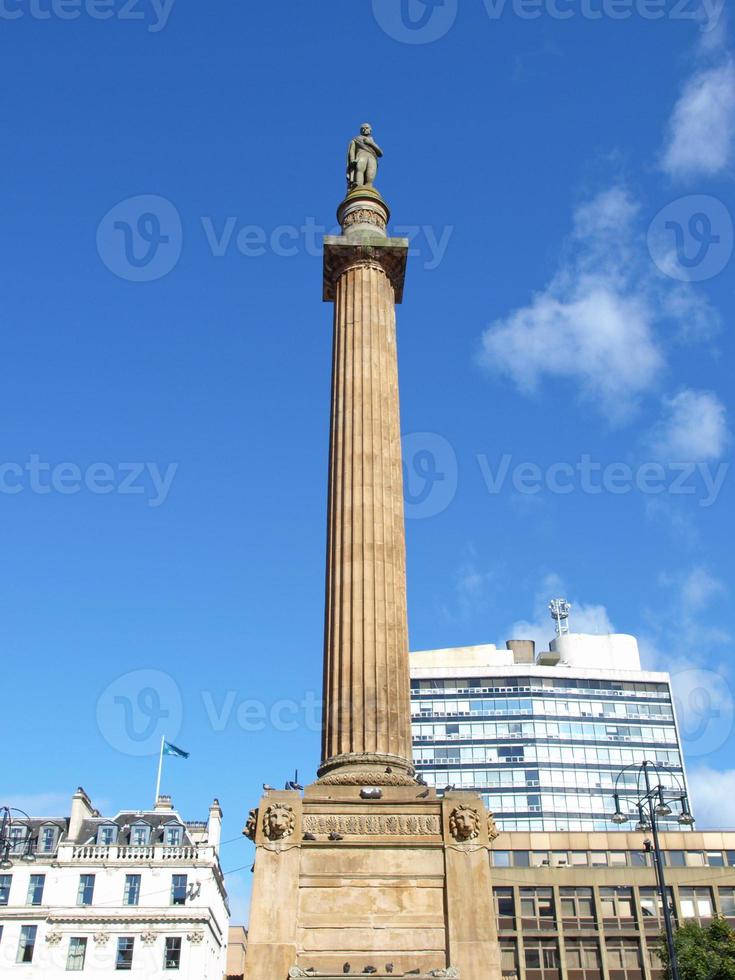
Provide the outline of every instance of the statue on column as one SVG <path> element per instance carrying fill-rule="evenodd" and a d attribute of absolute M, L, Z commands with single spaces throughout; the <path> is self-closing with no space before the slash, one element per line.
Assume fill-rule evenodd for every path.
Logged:
<path fill-rule="evenodd" d="M 348 190 L 352 190 L 358 187 L 372 187 L 378 171 L 378 159 L 383 156 L 383 152 L 372 137 L 372 128 L 370 124 L 366 123 L 361 126 L 360 135 L 354 138 L 349 145 L 348 154 L 347 172 Z"/>

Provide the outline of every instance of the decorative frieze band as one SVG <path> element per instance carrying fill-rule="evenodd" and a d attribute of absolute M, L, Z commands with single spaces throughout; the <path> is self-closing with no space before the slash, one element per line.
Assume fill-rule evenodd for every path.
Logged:
<path fill-rule="evenodd" d="M 327 835 L 334 832 L 344 835 L 368 836 L 372 835 L 387 836 L 439 836 L 441 832 L 440 819 L 438 815 L 423 814 L 409 815 L 351 814 L 353 815 L 304 815 L 303 820 L 303 828 L 305 832 L 317 835 Z"/>

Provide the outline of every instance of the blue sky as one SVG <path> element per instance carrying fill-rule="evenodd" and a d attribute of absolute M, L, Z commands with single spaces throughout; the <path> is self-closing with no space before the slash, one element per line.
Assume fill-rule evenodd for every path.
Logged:
<path fill-rule="evenodd" d="M 730 472 L 735 293 L 732 251 L 735 97 L 732 38 L 722 8 L 662 0 L 449 0 L 434 8 L 418 0 L 221 3 L 67 0 L 3 0 L 0 11 L 4 183 L 0 208 L 3 280 L 0 418 L 1 647 L 5 678 L 3 799 L 37 812 L 64 812 L 78 783 L 105 809 L 150 804 L 160 731 L 192 753 L 189 761 L 167 760 L 164 786 L 187 819 L 201 818 L 216 795 L 226 811 L 224 869 L 251 865 L 251 851 L 238 833 L 262 783 L 311 778 L 318 763 L 331 309 L 321 303 L 320 236 L 334 229 L 348 141 L 368 119 L 386 153 L 377 183 L 393 210 L 393 228 L 414 240 L 398 335 L 406 470 L 410 634 L 413 649 L 502 641 L 519 631 L 548 640 L 547 601 L 558 592 L 574 602 L 573 629 L 614 629 L 639 635 L 648 665 L 676 673 L 692 779 L 703 822 L 735 823 L 724 796 L 734 799 L 733 740 L 731 565 L 734 477 Z M 245 916 L 246 874 L 230 878 L 237 917 Z"/>

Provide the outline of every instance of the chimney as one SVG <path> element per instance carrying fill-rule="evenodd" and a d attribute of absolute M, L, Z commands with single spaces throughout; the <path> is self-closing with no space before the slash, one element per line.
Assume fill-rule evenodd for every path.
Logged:
<path fill-rule="evenodd" d="M 519 664 L 535 664 L 535 642 L 531 640 L 507 640 L 506 645 L 507 649 L 513 652 L 514 663 Z"/>
<path fill-rule="evenodd" d="M 222 823 L 222 819 L 223 813 L 217 798 L 215 798 L 209 810 L 208 831 L 208 844 L 214 848 L 216 853 L 218 853 L 221 841 Z"/>
<path fill-rule="evenodd" d="M 169 795 L 159 795 L 156 802 L 155 808 L 155 812 L 165 812 L 172 811 L 173 809 L 172 797 Z"/>
<path fill-rule="evenodd" d="M 77 841 L 84 821 L 94 816 L 96 812 L 93 808 L 90 799 L 85 791 L 82 787 L 79 787 L 72 798 L 69 831 L 69 841 Z"/>

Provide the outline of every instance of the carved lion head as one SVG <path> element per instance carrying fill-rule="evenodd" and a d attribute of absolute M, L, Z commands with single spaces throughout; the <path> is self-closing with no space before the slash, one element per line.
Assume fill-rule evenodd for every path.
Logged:
<path fill-rule="evenodd" d="M 295 827 L 295 816 L 292 808 L 284 804 L 277 803 L 273 803 L 266 809 L 263 820 L 263 827 L 265 835 L 271 840 L 280 840 L 291 835 L 294 831 Z"/>
<path fill-rule="evenodd" d="M 471 840 L 477 838 L 480 832 L 480 817 L 477 811 L 464 805 L 460 805 L 453 810 L 450 816 L 449 823 L 450 832 L 455 839 L 462 842 Z"/>

